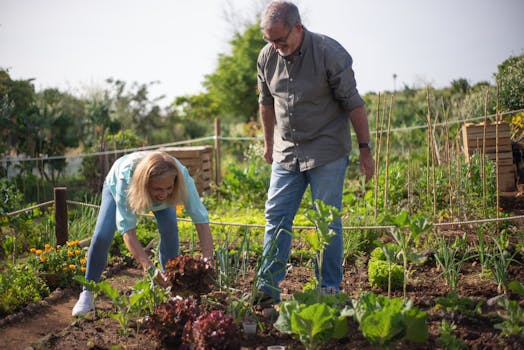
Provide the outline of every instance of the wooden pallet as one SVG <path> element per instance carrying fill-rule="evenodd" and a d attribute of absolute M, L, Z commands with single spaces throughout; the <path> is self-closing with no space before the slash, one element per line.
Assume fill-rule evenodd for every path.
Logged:
<path fill-rule="evenodd" d="M 211 191 L 211 185 L 213 170 L 213 148 L 210 146 L 190 146 L 186 147 L 168 147 L 163 150 L 177 158 L 188 170 L 195 182 L 199 194 L 208 193 Z"/>
<path fill-rule="evenodd" d="M 516 187 L 516 171 L 513 159 L 511 135 L 510 125 L 506 122 L 500 122 L 493 123 L 463 124 L 462 131 L 464 152 L 468 163 L 473 153 L 482 153 L 483 149 L 487 158 L 496 162 L 498 169 L 498 190 L 504 192 L 514 191 Z"/>

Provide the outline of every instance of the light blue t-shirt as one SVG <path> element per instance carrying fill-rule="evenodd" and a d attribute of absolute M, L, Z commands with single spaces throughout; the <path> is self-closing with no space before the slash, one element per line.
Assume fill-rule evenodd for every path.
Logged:
<path fill-rule="evenodd" d="M 117 230 L 122 234 L 136 228 L 137 216 L 129 207 L 127 197 L 127 190 L 133 173 L 138 162 L 151 151 L 142 151 L 125 155 L 115 161 L 107 175 L 105 181 L 116 202 L 116 222 Z M 200 198 L 194 182 L 186 167 L 181 164 L 177 159 L 173 157 L 177 163 L 182 172 L 187 192 L 187 198 L 184 202 L 184 208 L 187 213 L 195 224 L 204 223 L 209 223 L 208 213 Z M 154 205 L 153 207 L 147 210 L 156 211 L 164 209 L 169 206 L 165 201 Z"/>

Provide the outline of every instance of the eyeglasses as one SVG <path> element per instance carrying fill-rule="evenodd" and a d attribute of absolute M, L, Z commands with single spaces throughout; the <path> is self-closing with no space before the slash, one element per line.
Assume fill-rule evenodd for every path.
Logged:
<path fill-rule="evenodd" d="M 291 27 L 287 34 L 285 36 L 275 40 L 270 40 L 263 36 L 263 40 L 268 43 L 273 44 L 282 45 L 286 44 L 287 41 L 293 29 L 293 27 Z"/>

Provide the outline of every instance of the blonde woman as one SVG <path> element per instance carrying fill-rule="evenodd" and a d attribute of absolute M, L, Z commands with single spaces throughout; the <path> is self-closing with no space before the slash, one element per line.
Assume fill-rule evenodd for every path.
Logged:
<path fill-rule="evenodd" d="M 166 281 L 162 271 L 158 270 L 145 252 L 136 235 L 137 214 L 152 211 L 157 221 L 160 236 L 159 259 L 163 270 L 168 260 L 179 255 L 179 241 L 176 210 L 176 204 L 182 204 L 195 225 L 199 238 L 203 256 L 207 258 L 213 258 L 213 246 L 207 211 L 200 199 L 193 180 L 188 171 L 177 159 L 163 151 L 145 151 L 128 154 L 116 160 L 105 179 L 102 194 L 101 207 L 89 250 L 85 279 L 98 282 L 107 263 L 107 257 L 116 229 L 121 234 L 128 249 L 146 273 L 154 273 L 159 284 L 164 285 Z M 84 288 L 72 311 L 73 316 L 84 315 L 95 308 L 93 294 Z"/>

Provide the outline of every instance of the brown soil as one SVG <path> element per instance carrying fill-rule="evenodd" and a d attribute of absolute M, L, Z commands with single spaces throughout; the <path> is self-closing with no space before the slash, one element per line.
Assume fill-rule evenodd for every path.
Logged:
<path fill-rule="evenodd" d="M 163 349 L 156 340 L 144 333 L 134 331 L 126 335 L 121 335 L 117 321 L 107 317 L 107 313 L 114 310 L 110 302 L 102 297 L 97 300 L 97 312 L 89 315 L 85 318 L 74 319 L 71 315 L 71 310 L 78 295 L 78 291 L 67 290 L 56 292 L 44 302 L 27 307 L 23 312 L 0 321 L 0 349 L 110 349 L 115 346 L 120 349 Z M 453 321 L 457 326 L 454 335 L 463 340 L 470 349 L 524 349 L 524 339 L 517 337 L 504 337 L 493 325 L 501 321 L 497 314 L 502 310 L 497 306 L 487 306 L 486 301 L 498 295 L 497 287 L 493 279 L 480 278 L 480 266 L 473 260 L 464 265 L 458 288 L 459 295 L 483 302 L 482 314 L 471 318 L 443 311 L 435 307 L 435 298 L 447 294 L 449 289 L 431 258 L 428 263 L 414 268 L 408 287 L 408 295 L 415 305 L 427 312 L 430 337 L 427 343 L 421 345 L 407 344 L 398 344 L 396 349 L 435 349 L 442 319 Z M 242 339 L 242 349 L 262 350 L 273 344 L 285 345 L 287 349 L 304 349 L 299 341 L 278 332 L 271 325 L 271 321 L 265 319 L 263 329 L 259 329 L 256 336 Z M 383 290 L 371 289 L 368 284 L 365 258 L 346 264 L 343 286 L 344 291 L 355 299 L 363 292 L 371 290 L 377 293 L 386 294 Z M 303 286 L 313 278 L 312 266 L 295 266 L 291 268 L 281 286 L 284 298 L 302 290 Z M 340 350 L 345 349 L 375 349 L 363 336 L 354 321 L 350 320 L 350 331 L 347 338 L 325 344 L 322 349 Z M 110 283 L 121 290 L 126 290 L 142 277 L 141 271 L 132 266 L 126 266 L 107 278 Z M 524 269 L 521 265 L 523 261 L 524 251 L 517 255 L 521 264 L 512 264 L 509 274 L 509 280 L 517 280 L 524 284 Z M 246 291 L 251 290 L 252 274 L 235 287 Z M 506 209 L 511 206 L 516 207 L 515 213 L 523 209 L 517 202 L 506 200 L 503 204 Z M 394 296 L 401 296 L 402 292 L 397 291 Z M 450 235 L 458 232 L 445 232 Z"/>

